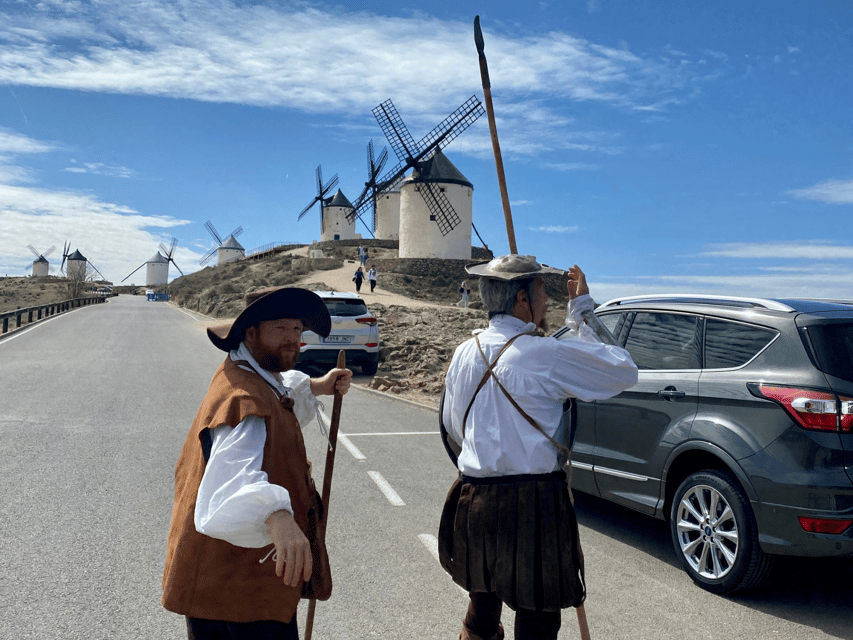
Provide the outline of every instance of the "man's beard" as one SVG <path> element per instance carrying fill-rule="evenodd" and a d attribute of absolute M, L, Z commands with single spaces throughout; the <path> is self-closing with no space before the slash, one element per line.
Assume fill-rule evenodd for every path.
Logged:
<path fill-rule="evenodd" d="M 295 365 L 300 352 L 298 347 L 273 351 L 268 351 L 262 354 L 256 359 L 259 365 L 264 369 L 271 372 L 279 373 L 291 370 Z"/>

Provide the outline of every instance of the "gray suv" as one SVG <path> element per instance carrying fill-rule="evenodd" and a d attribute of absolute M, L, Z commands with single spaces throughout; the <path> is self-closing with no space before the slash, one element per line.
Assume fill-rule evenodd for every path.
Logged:
<path fill-rule="evenodd" d="M 573 488 L 669 521 L 673 545 L 688 574 L 700 586 L 715 593 L 730 593 L 759 585 L 770 573 L 775 555 L 852 557 L 853 547 L 853 301 L 766 299 L 682 295 L 621 298 L 599 306 L 595 313 L 631 355 L 640 370 L 637 385 L 610 399 L 578 404 L 564 419 L 576 412 L 573 463 Z"/>

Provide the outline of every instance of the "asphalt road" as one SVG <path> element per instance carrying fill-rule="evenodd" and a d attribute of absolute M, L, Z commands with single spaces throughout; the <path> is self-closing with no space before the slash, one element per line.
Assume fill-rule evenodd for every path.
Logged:
<path fill-rule="evenodd" d="M 81 308 L 0 339 L 0 522 L 0 639 L 177 639 L 185 637 L 182 619 L 160 607 L 160 583 L 172 498 L 173 469 L 181 446 L 221 354 L 206 339 L 201 321 L 168 305 L 122 295 L 103 305 Z M 330 507 L 329 548 L 336 583 L 331 601 L 318 604 L 313 638 L 341 640 L 368 638 L 457 638 L 468 599 L 442 571 L 431 550 L 444 497 L 455 475 L 437 437 L 435 412 L 367 391 L 355 390 L 345 397 L 341 428 L 346 446 L 339 447 Z M 576 496 L 587 567 L 589 595 L 586 607 L 593 639 L 612 639 L 853 638 L 853 566 L 850 561 L 785 560 L 766 590 L 735 598 L 716 597 L 695 587 L 676 563 L 665 524 L 583 495 Z M 317 483 L 321 483 L 325 446 L 314 424 L 304 428 Z M 560 639 L 579 638 L 573 610 L 565 611 Z M 512 638 L 512 613 L 506 612 L 507 638 Z M 307 605 L 298 613 L 302 629 Z"/>

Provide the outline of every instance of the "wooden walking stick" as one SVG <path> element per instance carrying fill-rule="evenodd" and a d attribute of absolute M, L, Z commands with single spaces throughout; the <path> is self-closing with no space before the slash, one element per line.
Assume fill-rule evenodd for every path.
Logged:
<path fill-rule="evenodd" d="M 491 88 L 487 63 L 484 51 L 484 41 L 479 22 L 479 16 L 475 16 L 474 25 L 474 37 L 478 55 L 485 100 L 496 164 L 510 250 L 513 255 L 518 253 L 516 245 L 511 210 L 506 187 L 506 183 L 501 153 L 496 129 L 494 111 L 491 94 Z M 576 609 L 577 616 L 582 640 L 591 640 L 583 602 Z"/>
<path fill-rule="evenodd" d="M 335 389 L 330 429 L 329 434 L 329 446 L 326 459 L 321 498 L 326 514 L 327 523 L 331 487 L 337 443 L 343 395 Z M 307 616 L 304 640 L 311 640 L 314 616 L 316 608 L 316 599 L 310 599 Z M 342 369 L 346 367 L 346 359 L 344 351 L 340 349 L 336 367 Z"/>
<path fill-rule="evenodd" d="M 475 30 L 475 44 L 478 52 L 480 69 L 489 124 L 499 184 L 503 207 L 509 245 L 511 254 L 518 254 L 509 200 L 507 190 L 501 152 L 496 128 L 496 124 L 492 100 L 488 68 L 484 50 L 484 42 L 479 23 L 479 16 L 475 16 L 474 26 Z"/>

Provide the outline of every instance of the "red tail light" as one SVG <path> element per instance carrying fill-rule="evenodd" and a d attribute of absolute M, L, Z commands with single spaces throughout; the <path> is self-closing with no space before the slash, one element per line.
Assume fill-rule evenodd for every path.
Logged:
<path fill-rule="evenodd" d="M 839 534 L 846 530 L 853 522 L 853 520 L 839 520 L 822 518 L 802 517 L 797 517 L 803 529 L 808 532 L 814 533 Z"/>
<path fill-rule="evenodd" d="M 779 403 L 797 423 L 804 428 L 813 430 L 850 432 L 853 428 L 853 403 L 847 398 L 842 398 L 831 392 L 793 387 L 764 384 L 749 384 L 752 394 Z"/>
<path fill-rule="evenodd" d="M 357 317 L 356 322 L 363 324 L 367 324 L 370 326 L 375 326 L 377 323 L 377 319 L 374 317 L 367 317 L 365 318 L 358 318 Z"/>
<path fill-rule="evenodd" d="M 366 343 L 365 346 L 368 347 L 377 347 L 378 345 L 378 343 Z"/>

